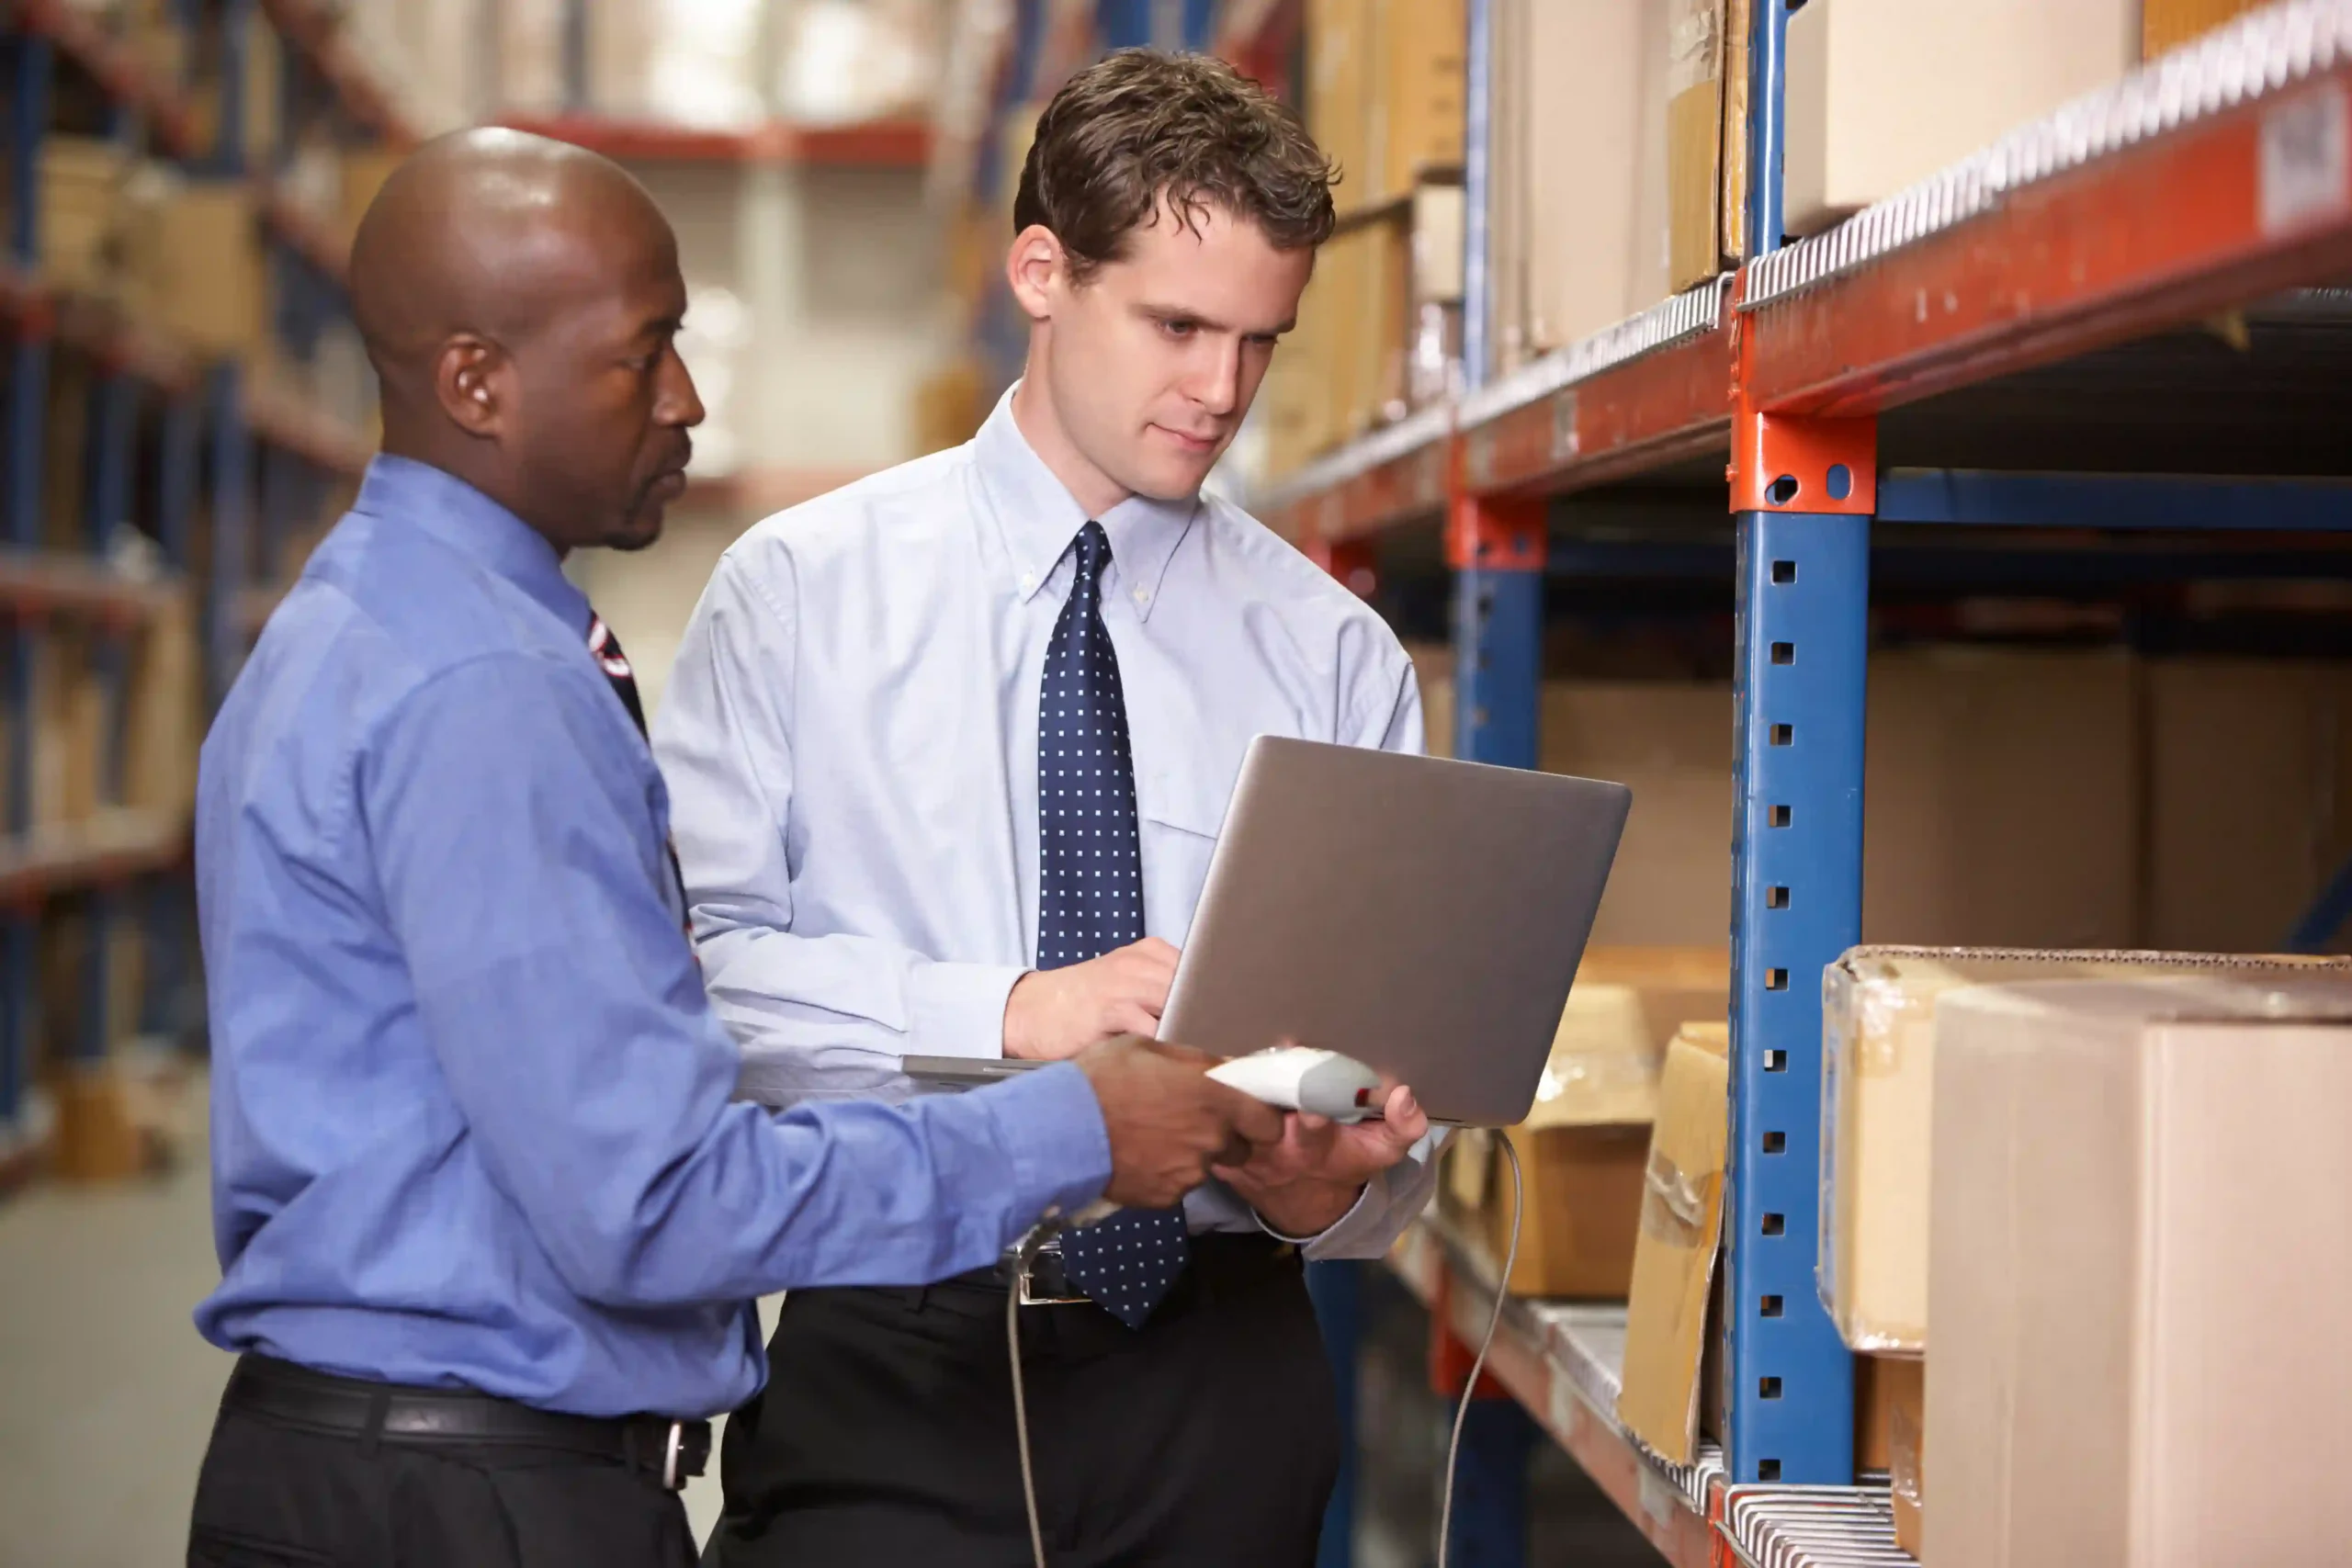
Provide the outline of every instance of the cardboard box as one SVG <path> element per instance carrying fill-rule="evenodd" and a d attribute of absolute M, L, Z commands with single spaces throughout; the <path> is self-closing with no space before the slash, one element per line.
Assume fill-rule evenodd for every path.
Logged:
<path fill-rule="evenodd" d="M 1320 149 L 1338 167 L 1341 179 L 1334 198 L 1342 212 L 1376 201 L 1384 173 L 1367 138 L 1374 78 L 1379 64 L 1375 31 L 1379 0 L 1309 0 L 1305 16 L 1306 51 L 1305 120 Z"/>
<path fill-rule="evenodd" d="M 1921 1358 L 1860 1355 L 1854 1358 L 1855 1411 L 1855 1467 L 1858 1473 L 1889 1473 L 1902 1438 L 1902 1427 L 1907 1420 L 1916 1426 L 1922 1396 Z"/>
<path fill-rule="evenodd" d="M 1869 942 L 1927 946 L 2112 948 L 2140 945 L 2140 727 L 2134 661 L 2122 651 L 2057 652 L 1945 647 L 1879 653 L 1870 663 L 1866 752 L 1863 931 Z"/>
<path fill-rule="evenodd" d="M 31 682 L 32 734 L 28 824 L 38 830 L 84 823 L 98 810 L 107 715 L 105 688 L 90 655 L 86 629 L 54 623 L 35 641 Z"/>
<path fill-rule="evenodd" d="M 1459 1233 L 1474 1240 L 1499 1270 L 1511 1239 L 1510 1177 L 1495 1140 L 1507 1135 L 1520 1152 L 1529 1211 L 1509 1289 L 1521 1295 L 1617 1299 L 1627 1293 L 1640 1218 L 1650 1122 L 1656 1111 L 1657 1066 L 1686 1018 L 1719 1021 L 1727 1010 L 1728 959 L 1724 950 L 1587 949 L 1543 1083 L 1526 1122 L 1505 1133 L 1459 1132 L 1447 1144 L 1441 1207 Z"/>
<path fill-rule="evenodd" d="M 1681 1031 L 1668 1048 L 1649 1151 L 1631 1283 L 1618 1416 L 1637 1439 L 1670 1462 L 1687 1464 L 1694 1459 L 1701 1420 L 1702 1371 L 1715 1261 L 1719 1247 L 1728 1123 L 1728 1029 L 1724 1024 L 1693 1024 Z"/>
<path fill-rule="evenodd" d="M 2141 931 L 2141 703 L 2133 662 L 2124 654 L 1934 648 L 1884 652 L 1871 660 L 1866 755 L 1863 932 L 1869 941 L 1917 945 L 2137 946 Z M 1736 783 L 1736 712 L 1730 686 L 1690 682 L 1546 682 L 1541 698 L 1539 765 L 1550 772 L 1617 779 L 1634 788 L 1634 803 L 1593 935 L 1600 944 L 1709 946 L 1727 942 Z M 1451 754 L 1454 719 L 1450 649 L 1417 647 L 1428 745 L 1433 755 Z"/>
<path fill-rule="evenodd" d="M 1632 786 L 1634 803 L 1591 939 L 1597 943 L 1633 946 L 1713 946 L 1727 943 L 1730 920 L 1731 844 L 1735 802 L 1733 701 L 1728 686 L 1671 682 L 1546 682 L 1540 721 L 1540 766 L 1546 772 L 1616 780 Z"/>
<path fill-rule="evenodd" d="M 1501 1133 L 1520 1153 L 1526 1196 L 1526 1219 L 1507 1287 L 1512 1294 L 1532 1297 L 1623 1300 L 1629 1288 L 1645 1187 L 1649 1129 L 1642 1124 L 1512 1128 Z M 1512 1186 L 1497 1150 L 1479 1237 L 1498 1266 L 1510 1249 L 1513 1214 Z"/>
<path fill-rule="evenodd" d="M 1724 0 L 1672 0 L 1669 17 L 1667 117 L 1670 288 L 1679 291 L 1715 276 L 1722 265 L 1720 209 L 1723 190 L 1727 13 Z"/>
<path fill-rule="evenodd" d="M 103 295 L 111 288 L 118 269 L 119 245 L 116 237 L 116 211 L 130 163 L 119 146 L 103 139 L 51 134 L 41 140 L 36 179 L 39 186 L 40 264 L 48 282 L 63 289 Z"/>
<path fill-rule="evenodd" d="M 1918 1359 L 1872 1359 L 1858 1363 L 1872 1368 L 1886 1415 L 1885 1429 L 1891 1495 L 1897 1545 L 1914 1557 L 1920 1556 L 1924 1505 L 1925 1400 L 1926 1361 Z"/>
<path fill-rule="evenodd" d="M 234 182 L 175 182 L 156 198 L 126 242 L 126 263 L 160 327 L 201 355 L 257 355 L 268 340 L 265 262 L 256 219 L 246 186 Z"/>
<path fill-rule="evenodd" d="M 1924 1517 L 1926 1563 L 1973 1568 L 2194 1568 L 2352 1562 L 2352 1517 L 2338 1504 L 2341 1463 L 2318 1431 L 2352 1400 L 2352 1356 L 2344 1353 L 2344 1303 L 2352 1291 L 2352 1142 L 2343 1137 L 2343 1107 L 2352 1103 L 2352 984 L 2342 978 L 2206 977 L 1993 987 L 1947 999 L 1937 1027 L 1933 1305 L 1938 1341 L 1928 1367 L 1926 1446 L 1936 1454 L 1936 1506 Z"/>
<path fill-rule="evenodd" d="M 1786 48 L 1785 222 L 1790 233 L 1812 233 L 1979 152 L 2009 131 L 2121 76 L 2138 61 L 2141 39 L 2140 0 L 1973 0 L 1964 5 L 1924 5 L 1916 0 L 1813 0 L 1789 17 Z"/>
<path fill-rule="evenodd" d="M 1491 226 L 1496 261 L 1497 367 L 1504 371 L 1601 330 L 1663 300 L 1670 291 L 1668 140 L 1670 0 L 1498 0 Z"/>
<path fill-rule="evenodd" d="M 2149 61 L 2166 51 L 2194 40 L 2267 4 L 2267 0 L 2142 0 L 2142 53 Z"/>
<path fill-rule="evenodd" d="M 2352 851 L 2352 669 L 2339 663 L 2240 659 L 2151 660 L 2145 666 L 2149 858 L 2145 923 L 2147 940 L 2161 946 L 2221 951 L 2277 947 Z"/>
<path fill-rule="evenodd" d="M 1467 11 L 1465 0 L 1377 0 L 1374 8 L 1377 84 L 1368 106 L 1366 173 L 1376 164 L 1379 178 L 1362 194 L 1378 199 L 1404 196 L 1430 170 L 1458 167 L 1464 163 L 1466 125 Z"/>
<path fill-rule="evenodd" d="M 1970 987 L 2056 978 L 2140 978 L 2173 975 L 2233 977 L 2258 984 L 2324 971 L 2352 977 L 2352 964 L 2338 960 L 2186 953 L 1865 947 L 1849 950 L 1824 976 L 1823 1160 L 1818 1280 L 1822 1300 L 1850 1348 L 1875 1353 L 1924 1354 L 1929 1344 L 1928 1215 L 1939 1013 L 1949 998 Z"/>
<path fill-rule="evenodd" d="M 124 805 L 179 822 L 192 819 L 196 787 L 197 759 L 207 716 L 193 608 L 184 594 L 170 599 L 149 622 L 139 641 L 130 684 L 124 739 Z"/>

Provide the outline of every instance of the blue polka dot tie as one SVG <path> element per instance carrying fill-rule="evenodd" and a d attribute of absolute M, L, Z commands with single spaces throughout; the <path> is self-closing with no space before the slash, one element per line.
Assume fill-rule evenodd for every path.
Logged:
<path fill-rule="evenodd" d="M 1041 855 L 1038 968 L 1051 969 L 1083 962 L 1142 939 L 1144 930 L 1138 821 L 1127 725 L 1117 660 L 1101 614 L 1101 581 L 1110 559 L 1110 545 L 1101 524 L 1089 520 L 1075 537 L 1075 580 L 1049 641 L 1040 706 L 1039 795 Z M 1187 1263 L 1188 1233 L 1182 1209 L 1121 1212 L 1096 1224 L 1065 1234 L 1061 1243 L 1067 1280 L 1132 1328 L 1140 1326 L 1166 1296 Z"/>

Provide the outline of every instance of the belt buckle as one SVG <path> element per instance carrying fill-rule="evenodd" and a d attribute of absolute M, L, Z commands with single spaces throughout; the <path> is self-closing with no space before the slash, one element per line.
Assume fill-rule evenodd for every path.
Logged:
<path fill-rule="evenodd" d="M 707 1461 L 707 1426 L 673 1419 L 667 1425 L 661 1477 L 662 1486 L 671 1493 L 682 1492 L 689 1479 L 702 1475 Z M 704 1435 L 699 1442 L 689 1442 L 690 1430 L 699 1427 Z"/>
<path fill-rule="evenodd" d="M 1038 1292 L 1034 1287 L 1033 1271 L 1035 1258 L 1050 1253 L 1058 1258 L 1060 1254 L 1059 1239 L 1057 1235 L 1046 1241 L 1032 1258 L 1017 1258 L 1015 1290 L 1019 1304 L 1024 1306 L 1072 1304 L 1088 1304 L 1091 1299 L 1083 1295 L 1048 1295 Z"/>

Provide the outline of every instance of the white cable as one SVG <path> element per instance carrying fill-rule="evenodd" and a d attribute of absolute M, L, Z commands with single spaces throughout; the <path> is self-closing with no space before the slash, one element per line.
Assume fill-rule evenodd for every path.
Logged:
<path fill-rule="evenodd" d="M 1008 1287 L 1007 1334 L 1020 1466 L 1035 1568 L 1047 1568 L 1025 1414 L 1025 1400 L 1020 1345 L 1019 1314 L 1023 1282 L 1036 1249 L 1044 1238 L 1041 1225 L 1024 1235 L 1015 1248 L 1014 1276 Z"/>
<path fill-rule="evenodd" d="M 1508 1134 L 1499 1141 L 1510 1165 L 1513 1191 L 1511 1237 L 1496 1292 L 1493 1309 L 1472 1365 L 1453 1423 L 1448 1448 L 1437 1547 L 1436 1568 L 1450 1568 L 1448 1558 L 1451 1516 L 1459 1450 L 1467 1412 L 1499 1324 L 1520 1242 L 1524 1209 L 1522 1176 L 1520 1158 Z"/>

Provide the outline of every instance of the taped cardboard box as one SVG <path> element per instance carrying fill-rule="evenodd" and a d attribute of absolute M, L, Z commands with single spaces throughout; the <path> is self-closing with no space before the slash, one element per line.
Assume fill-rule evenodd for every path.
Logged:
<path fill-rule="evenodd" d="M 1821 1298 L 1849 1347 L 1859 1351 L 1917 1355 L 1929 1348 L 1928 1218 L 1939 1010 L 1947 998 L 1970 987 L 2056 978 L 2144 978 L 2162 976 L 2204 976 L 2261 984 L 2324 972 L 2352 978 L 2352 962 L 2296 957 L 2132 952 L 1860 947 L 1847 952 L 1824 976 L 1823 1152 L 1818 1278 Z"/>
<path fill-rule="evenodd" d="M 1814 0 L 1790 16 L 1785 42 L 1784 220 L 1791 233 L 1813 233 L 1985 149 L 2004 134 L 2123 75 L 2140 57 L 2141 0 L 1971 0 L 1966 4 L 1922 4 L 1917 0 Z"/>
<path fill-rule="evenodd" d="M 1623 1377 L 1616 1414 L 1634 1437 L 1670 1463 L 1692 1463 L 1700 1433 L 1703 1362 L 1720 1233 L 1728 1122 L 1728 1028 L 1723 1024 L 1689 1024 L 1668 1047 L 1645 1169 L 1641 1217 L 1630 1286 Z"/>
<path fill-rule="evenodd" d="M 1448 1143 L 1442 1206 L 1458 1232 L 1475 1240 L 1498 1267 L 1511 1242 L 1512 1208 L 1509 1175 L 1494 1139 L 1508 1136 L 1520 1154 L 1527 1197 L 1527 1217 L 1508 1288 L 1521 1295 L 1620 1299 L 1630 1283 L 1660 1063 L 1685 1018 L 1720 1021 L 1727 1011 L 1727 956 L 1720 950 L 1647 952 L 1589 948 L 1580 970 L 1531 1112 L 1523 1123 L 1502 1134 L 1458 1134 Z"/>
<path fill-rule="evenodd" d="M 1936 1345 L 1927 1367 L 1925 1448 L 1935 1455 L 1934 1506 L 1926 1514 L 1923 1560 L 1933 1568 L 2164 1568 L 2352 1562 L 2352 1517 L 2341 1506 L 2340 1460 L 2315 1433 L 2352 1401 L 2352 1357 L 2343 1349 L 2344 1302 L 2352 1292 L 2352 1151 L 2341 1123 L 2352 1096 L 2352 984 L 2342 976 L 2217 975 L 1984 987 L 1946 999 L 1937 1027 L 1932 1287 Z"/>

